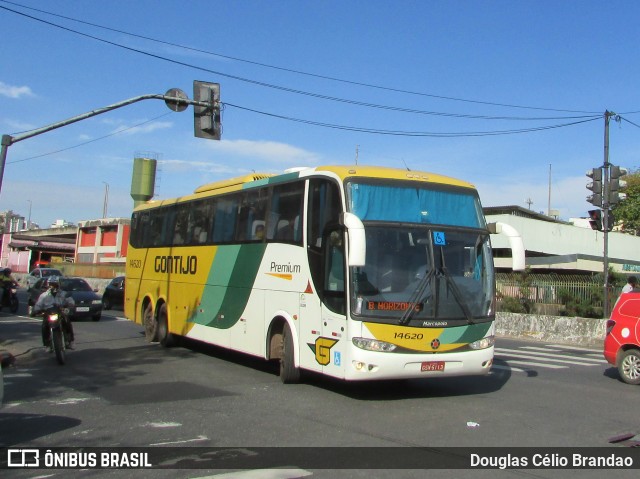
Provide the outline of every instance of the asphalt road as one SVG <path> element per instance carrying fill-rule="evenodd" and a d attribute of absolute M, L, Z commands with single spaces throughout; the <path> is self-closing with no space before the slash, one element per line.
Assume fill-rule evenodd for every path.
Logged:
<path fill-rule="evenodd" d="M 275 365 L 193 342 L 169 350 L 145 342 L 142 328 L 120 317 L 122 311 L 108 311 L 100 322 L 75 322 L 76 349 L 69 352 L 67 365 L 61 366 L 39 344 L 39 320 L 0 311 L 0 347 L 9 348 L 17 357 L 16 365 L 5 372 L 5 403 L 0 412 L 0 447 L 81 447 L 184 448 L 166 449 L 169 462 L 177 452 L 194 451 L 185 447 L 220 447 L 240 455 L 281 454 L 283 447 L 304 447 L 291 456 L 279 457 L 273 467 L 241 468 L 203 462 L 200 469 L 137 471 L 126 470 L 40 471 L 41 476 L 71 476 L 130 477 L 133 473 L 146 477 L 286 478 L 299 477 L 494 477 L 498 474 L 508 477 L 602 477 L 603 471 L 541 469 L 483 470 L 402 469 L 396 447 L 422 447 L 441 455 L 440 448 L 521 447 L 558 450 L 568 447 L 625 448 L 608 442 L 613 436 L 640 434 L 640 421 L 637 411 L 640 389 L 620 382 L 616 370 L 605 364 L 600 351 L 501 339 L 497 343 L 495 368 L 485 377 L 357 383 L 347 383 L 310 375 L 301 385 L 281 385 Z M 331 461 L 344 465 L 337 452 L 358 447 L 380 447 L 380 455 L 368 459 L 395 465 L 392 472 L 367 467 L 366 460 L 355 469 L 332 470 Z M 3 477 L 37 477 L 36 471 L 12 470 L 0 472 Z M 637 477 L 637 471 L 616 471 L 616 477 Z M 320 458 L 326 464 L 317 469 L 306 456 Z M 276 452 L 259 448 L 277 447 Z"/>

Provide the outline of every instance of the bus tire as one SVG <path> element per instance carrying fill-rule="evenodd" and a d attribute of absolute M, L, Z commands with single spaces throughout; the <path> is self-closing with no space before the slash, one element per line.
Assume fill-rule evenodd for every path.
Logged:
<path fill-rule="evenodd" d="M 294 344 L 291 330 L 288 324 L 285 324 L 283 329 L 282 342 L 282 354 L 280 360 L 280 375 L 281 381 L 285 384 L 292 384 L 300 382 L 300 368 L 295 367 L 294 356 Z"/>
<path fill-rule="evenodd" d="M 156 342 L 157 338 L 158 332 L 157 322 L 153 313 L 153 308 L 150 302 L 145 308 L 143 314 L 143 324 L 145 333 L 145 337 L 148 342 Z"/>
<path fill-rule="evenodd" d="M 157 333 L 158 339 L 160 343 L 163 347 L 173 347 L 176 343 L 176 338 L 173 334 L 169 332 L 168 321 L 167 308 L 165 303 L 160 308 L 158 316 L 157 327 Z"/>

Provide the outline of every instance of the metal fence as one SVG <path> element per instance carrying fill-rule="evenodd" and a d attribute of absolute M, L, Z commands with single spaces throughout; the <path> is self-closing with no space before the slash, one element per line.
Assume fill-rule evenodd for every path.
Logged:
<path fill-rule="evenodd" d="M 587 276 L 583 275 L 529 274 L 523 277 L 520 273 L 496 273 L 496 289 L 499 297 L 527 298 L 531 303 L 561 305 L 560 292 L 565 291 L 574 298 L 587 301 L 595 307 L 602 307 L 603 289 L 603 280 L 601 275 Z M 620 294 L 623 284 L 612 286 L 610 295 L 614 298 Z"/>

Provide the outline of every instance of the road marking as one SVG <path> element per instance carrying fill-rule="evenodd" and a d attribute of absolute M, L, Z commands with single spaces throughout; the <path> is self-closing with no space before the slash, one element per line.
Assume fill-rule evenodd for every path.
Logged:
<path fill-rule="evenodd" d="M 19 318 L 23 318 L 24 319 L 20 319 L 4 320 L 0 321 L 1 324 L 21 324 L 25 322 L 25 321 L 34 322 L 42 322 L 42 319 L 40 318 L 20 317 L 19 315 Z"/>
<path fill-rule="evenodd" d="M 61 400 L 57 401 L 54 401 L 50 400 L 49 402 L 54 404 L 57 405 L 73 405 L 78 404 L 92 399 L 94 398 L 69 398 Z"/>
<path fill-rule="evenodd" d="M 526 372 L 526 370 L 524 369 L 502 365 L 499 365 L 494 363 L 492 366 L 492 369 L 506 370 L 513 371 L 522 372 Z"/>
<path fill-rule="evenodd" d="M 180 427 L 183 425 L 182 424 L 174 422 L 160 422 L 156 423 L 149 423 L 142 425 L 146 427 L 159 428 L 163 428 Z"/>
<path fill-rule="evenodd" d="M 505 356 L 507 359 L 500 357 L 505 361 L 510 361 L 512 360 L 507 358 L 526 359 L 532 359 L 546 361 L 553 361 L 554 363 L 569 364 L 575 364 L 579 366 L 598 366 L 598 364 L 589 364 L 583 361 L 572 361 L 568 359 L 556 359 L 557 354 L 550 354 L 544 355 L 531 353 L 527 354 L 519 353 L 517 349 L 503 349 L 505 350 L 500 350 L 501 356 Z M 595 361 L 592 359 L 587 359 L 584 361 Z M 559 356 L 562 357 L 569 357 L 567 356 Z"/>
<path fill-rule="evenodd" d="M 508 364 L 515 364 L 525 366 L 530 366 L 531 368 L 540 367 L 552 369 L 565 369 L 569 367 L 569 366 L 558 365 L 546 363 L 516 360 L 507 359 L 503 359 L 503 361 Z M 513 367 L 509 369 L 514 369 Z"/>
<path fill-rule="evenodd" d="M 591 358 L 575 359 L 577 360 L 564 359 L 563 358 L 573 357 L 571 356 L 530 352 L 521 352 L 521 350 L 515 349 L 502 349 L 502 348 L 496 351 L 501 356 L 511 357 L 525 359 L 537 359 L 551 361 L 566 364 L 570 364 L 588 366 L 596 366 L 605 362 L 604 360 L 593 359 Z"/>
<path fill-rule="evenodd" d="M 301 469 L 283 468 L 281 469 L 258 469 L 254 470 L 238 471 L 207 476 L 203 476 L 193 479 L 293 479 L 312 475 L 314 473 Z"/>
<path fill-rule="evenodd" d="M 539 348 L 535 346 L 524 346 L 519 349 L 524 349 L 534 351 L 546 351 L 556 353 L 560 353 L 564 352 L 566 354 L 571 354 L 571 352 L 576 351 L 587 353 L 588 354 L 582 355 L 582 354 L 578 357 L 589 357 L 602 358 L 602 351 L 594 351 L 590 349 L 574 349 L 566 350 L 568 349 L 545 348 Z"/>
<path fill-rule="evenodd" d="M 148 445 L 151 446 L 162 446 L 174 444 L 184 444 L 188 443 L 199 442 L 208 441 L 209 439 L 208 437 L 201 435 L 199 437 L 192 439 L 177 441 L 158 443 L 153 443 Z"/>
<path fill-rule="evenodd" d="M 30 373 L 9 373 L 5 372 L 4 375 L 5 380 L 11 378 L 16 378 L 30 377 L 34 376 Z"/>
<path fill-rule="evenodd" d="M 564 350 L 572 350 L 584 352 L 597 353 L 601 353 L 603 352 L 599 349 L 592 349 L 588 348 L 564 345 L 554 345 L 551 347 L 555 347 L 560 348 Z"/>

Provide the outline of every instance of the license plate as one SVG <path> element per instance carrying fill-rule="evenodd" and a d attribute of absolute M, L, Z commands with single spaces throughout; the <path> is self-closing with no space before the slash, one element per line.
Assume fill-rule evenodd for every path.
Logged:
<path fill-rule="evenodd" d="M 91 309 L 88 307 L 77 307 L 76 310 L 76 312 L 87 312 Z"/>
<path fill-rule="evenodd" d="M 445 367 L 445 362 L 443 361 L 431 361 L 427 362 L 422 362 L 421 366 L 421 370 L 422 372 L 433 371 L 444 371 Z"/>

